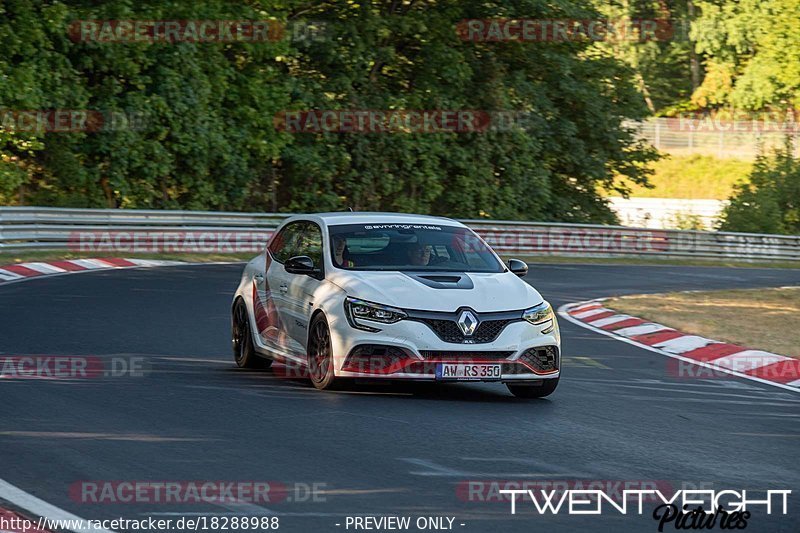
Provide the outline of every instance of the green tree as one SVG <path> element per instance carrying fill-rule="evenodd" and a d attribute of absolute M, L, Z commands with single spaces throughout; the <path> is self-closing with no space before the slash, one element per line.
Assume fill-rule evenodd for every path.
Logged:
<path fill-rule="evenodd" d="M 20 191 L 16 200 L 35 204 L 104 207 L 243 209 L 248 206 L 251 191 L 268 176 L 286 138 L 272 128 L 272 116 L 289 101 L 289 83 L 281 73 L 275 58 L 286 52 L 288 43 L 127 43 L 73 42 L 67 29 L 74 20 L 166 20 L 209 19 L 236 20 L 266 18 L 267 3 L 250 5 L 214 0 L 192 3 L 125 0 L 111 3 L 13 0 L 1 4 L 5 14 L 0 30 L 0 108 L 10 110 L 86 109 L 135 119 L 138 127 L 119 127 L 96 132 L 57 133 L 5 131 L 0 135 L 0 193 L 9 200 L 13 191 Z"/>
<path fill-rule="evenodd" d="M 697 51 L 705 57 L 706 78 L 691 99 L 700 107 L 731 106 L 742 109 L 759 110 L 772 107 L 797 109 L 800 104 L 800 33 L 796 30 L 800 17 L 800 3 L 796 0 L 741 0 L 736 2 L 725 0 L 697 1 L 702 13 L 693 25 L 691 34 L 697 43 Z"/>
<path fill-rule="evenodd" d="M 771 155 L 761 155 L 757 159 L 749 179 L 749 183 L 737 186 L 729 204 L 723 212 L 720 229 L 726 231 L 800 235 L 800 161 L 793 156 L 794 147 L 788 136 L 785 147 L 776 151 Z"/>
<path fill-rule="evenodd" d="M 693 78 L 693 70 L 700 70 L 692 53 L 694 44 L 689 38 L 689 25 L 693 10 L 691 1 L 637 0 L 595 0 L 594 3 L 602 16 L 619 29 L 617 34 L 610 33 L 606 38 L 596 43 L 597 47 L 628 65 L 634 73 L 634 81 L 651 114 L 666 112 L 688 100 L 699 81 Z"/>
<path fill-rule="evenodd" d="M 590 19 L 600 17 L 588 1 L 504 0 L 492 3 L 475 0 L 368 0 L 316 3 L 298 0 L 198 1 L 119 0 L 114 3 L 8 0 L 1 3 L 0 46 L 0 110 L 86 109 L 135 117 L 139 126 L 94 132 L 48 133 L 1 129 L 0 140 L 0 201 L 28 204 L 103 207 L 308 211 L 345 208 L 430 212 L 455 216 L 610 222 L 615 218 L 597 191 L 646 182 L 645 163 L 655 155 L 621 124 L 646 114 L 632 68 L 585 42 L 464 42 L 455 31 L 461 19 L 517 17 L 547 19 Z M 307 20 L 328 23 L 325 38 L 261 43 L 113 43 L 72 41 L 67 30 L 73 20 L 270 19 L 293 25 Z M 401 134 L 289 134 L 275 129 L 272 118 L 286 109 L 463 110 L 510 111 L 527 117 L 511 129 L 469 133 Z"/>
<path fill-rule="evenodd" d="M 297 84 L 293 105 L 298 109 L 466 109 L 525 112 L 528 118 L 518 129 L 478 133 L 354 134 L 299 134 L 283 151 L 279 173 L 280 204 L 290 210 L 305 210 L 354 208 L 429 212 L 454 216 L 611 222 L 615 218 L 596 190 L 612 187 L 615 172 L 638 184 L 647 178 L 642 164 L 655 156 L 621 125 L 624 118 L 640 118 L 647 112 L 632 80 L 633 71 L 609 55 L 593 51 L 589 42 L 473 42 L 460 40 L 454 28 L 461 20 L 517 17 L 547 19 L 591 19 L 600 16 L 587 2 L 504 1 L 489 4 L 475 0 L 402 2 L 384 1 L 351 2 L 345 10 L 340 5 L 324 3 L 304 9 L 304 16 L 328 22 L 331 40 L 311 43 L 287 61 L 287 72 Z"/>

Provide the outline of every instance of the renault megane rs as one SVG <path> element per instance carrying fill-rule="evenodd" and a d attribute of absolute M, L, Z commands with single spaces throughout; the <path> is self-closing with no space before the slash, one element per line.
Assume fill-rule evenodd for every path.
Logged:
<path fill-rule="evenodd" d="M 318 389 L 332 388 L 349 378 L 405 380 L 503 382 L 515 396 L 530 398 L 551 395 L 560 380 L 560 330 L 552 308 L 534 288 L 521 279 L 527 274 L 527 264 L 511 258 L 506 266 L 480 237 L 462 223 L 445 218 L 391 213 L 355 213 L 349 212 L 295 216 L 286 220 L 273 235 L 265 251 L 246 265 L 232 304 L 232 340 L 235 362 L 242 367 L 267 367 L 275 360 L 304 372 Z"/>

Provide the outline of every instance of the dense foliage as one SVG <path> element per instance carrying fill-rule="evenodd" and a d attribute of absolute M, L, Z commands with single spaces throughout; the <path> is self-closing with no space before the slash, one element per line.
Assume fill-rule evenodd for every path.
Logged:
<path fill-rule="evenodd" d="M 772 154 L 758 157 L 751 173 L 749 183 L 738 186 L 723 214 L 721 229 L 731 231 L 778 234 L 800 235 L 800 161 L 793 156 L 794 147 L 790 141 L 786 146 Z"/>
<path fill-rule="evenodd" d="M 0 192 L 7 200 L 29 204 L 104 207 L 212 208 L 245 206 L 253 182 L 268 174 L 284 143 L 272 126 L 272 115 L 288 104 L 288 82 L 275 59 L 287 49 L 284 43 L 176 44 L 73 42 L 67 33 L 71 21 L 82 19 L 251 19 L 266 18 L 259 6 L 237 5 L 219 0 L 192 3 L 147 1 L 89 2 L 66 3 L 37 0 L 9 0 L 0 3 L 0 105 L 8 118 L 10 110 L 86 109 L 136 118 L 136 127 L 120 127 L 97 132 L 48 133 L 37 131 L 0 132 Z"/>
<path fill-rule="evenodd" d="M 121 0 L 107 3 L 30 0 L 6 0 L 0 3 L 0 110 L 85 109 L 122 112 L 137 118 L 137 127 L 70 133 L 50 133 L 8 130 L 0 132 L 0 199 L 7 203 L 51 205 L 256 210 L 378 209 L 429 212 L 459 216 L 612 222 L 613 217 L 596 190 L 616 187 L 613 176 L 622 175 L 634 183 L 644 182 L 643 163 L 654 157 L 621 126 L 623 119 L 641 117 L 646 111 L 628 66 L 584 42 L 497 43 L 462 41 L 454 30 L 461 19 L 517 16 L 531 18 L 597 18 L 589 2 L 522 0 L 284 2 L 270 0 L 179 2 Z M 464 109 L 525 112 L 527 119 L 507 131 L 385 134 L 289 133 L 275 129 L 272 118 L 285 109 Z M 300 21 L 325 21 L 325 32 L 317 39 L 286 38 L 269 43 L 126 43 L 74 42 L 66 31 L 72 21 L 87 19 L 112 20 L 143 19 L 277 19 L 289 27 Z"/>
<path fill-rule="evenodd" d="M 465 217 L 608 222 L 615 220 L 599 193 L 644 186 L 653 152 L 636 141 L 623 125 L 624 120 L 688 110 L 788 110 L 800 104 L 800 41 L 795 26 L 800 17 L 798 0 L 495 0 L 272 0 L 132 1 L 0 0 L 0 203 L 108 207 L 296 211 L 354 209 L 414 211 Z M 456 110 L 511 111 L 524 118 L 509 128 L 463 133 L 292 133 L 274 125 L 285 110 Z M 70 24 L 82 20 L 269 20 L 286 26 L 285 37 L 265 42 L 88 42 L 74 39 Z M 462 40 L 456 30 L 463 19 L 658 20 L 669 28 L 656 39 L 637 39 L 635 33 L 602 41 L 482 42 Z M 22 111 L 91 110 L 132 120 L 96 131 L 50 132 L 20 129 L 13 119 Z M 293 29 L 308 26 L 320 29 L 313 37 Z"/>

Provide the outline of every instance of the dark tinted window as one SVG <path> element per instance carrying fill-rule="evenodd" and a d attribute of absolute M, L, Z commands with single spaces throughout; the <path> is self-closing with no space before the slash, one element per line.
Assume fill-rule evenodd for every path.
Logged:
<path fill-rule="evenodd" d="M 356 270 L 445 271 L 498 273 L 505 271 L 503 266 L 484 242 L 468 228 L 454 226 L 423 224 L 355 224 L 330 226 L 332 258 L 335 265 L 340 268 Z"/>
<path fill-rule="evenodd" d="M 304 222 L 293 222 L 285 227 L 275 236 L 270 244 L 269 249 L 274 259 L 282 263 L 291 257 L 299 254 L 293 253 L 296 251 L 303 228 Z"/>
<path fill-rule="evenodd" d="M 293 255 L 307 256 L 311 258 L 316 266 L 321 268 L 323 263 L 322 242 L 322 234 L 320 228 L 314 223 L 309 222 L 301 224 L 301 228 Z"/>

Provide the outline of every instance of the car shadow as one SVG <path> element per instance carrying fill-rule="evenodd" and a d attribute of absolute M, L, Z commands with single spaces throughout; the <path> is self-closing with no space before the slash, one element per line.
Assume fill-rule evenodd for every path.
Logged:
<path fill-rule="evenodd" d="M 452 383 L 409 381 L 397 381 L 377 379 L 343 379 L 336 390 L 324 391 L 316 391 L 308 378 L 302 375 L 288 374 L 284 366 L 276 363 L 268 369 L 245 369 L 233 367 L 218 370 L 228 375 L 240 376 L 255 388 L 268 383 L 271 387 L 282 388 L 287 391 L 303 391 L 316 392 L 322 395 L 338 395 L 400 397 L 406 399 L 489 403 L 518 403 L 547 405 L 551 403 L 551 399 L 524 399 L 515 397 L 501 383 Z"/>

